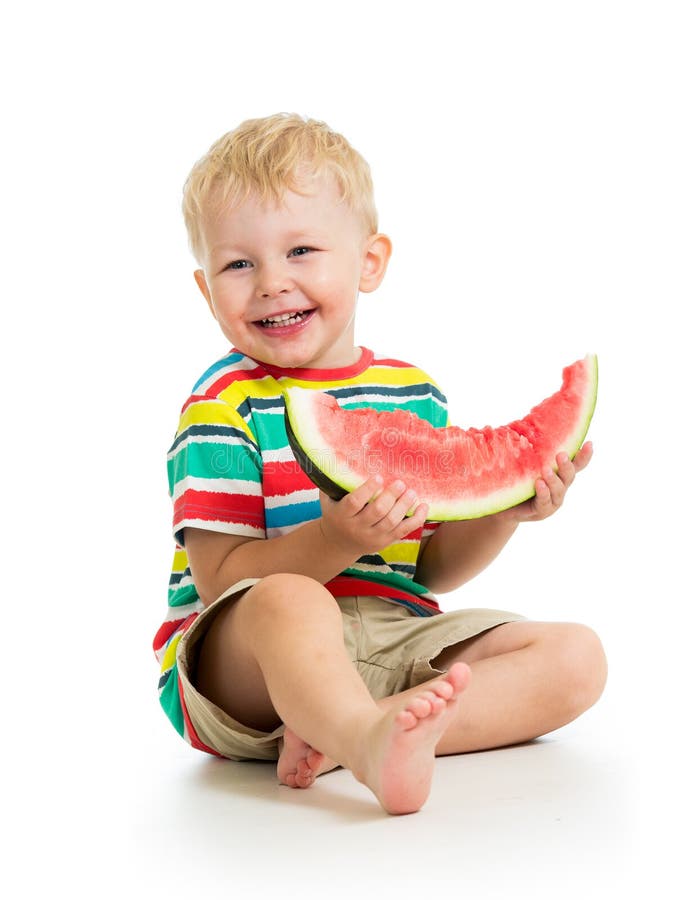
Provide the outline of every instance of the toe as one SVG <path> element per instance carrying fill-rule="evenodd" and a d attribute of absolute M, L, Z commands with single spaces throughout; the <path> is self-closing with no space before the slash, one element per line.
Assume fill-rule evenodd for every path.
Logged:
<path fill-rule="evenodd" d="M 455 692 L 453 684 L 448 681 L 439 680 L 431 685 L 431 689 L 437 697 L 446 702 L 452 699 Z"/>
<path fill-rule="evenodd" d="M 448 703 L 447 699 L 437 696 L 433 702 L 433 707 L 432 714 L 438 714 L 447 709 Z"/>
<path fill-rule="evenodd" d="M 415 699 L 425 701 L 423 702 L 428 705 L 417 708 L 416 712 L 423 718 L 441 711 L 446 708 L 447 702 L 453 695 L 453 688 L 449 685 L 451 693 L 448 699 L 444 696 L 444 691 L 438 693 L 436 689 L 425 690 Z"/>
<path fill-rule="evenodd" d="M 410 700 L 405 709 L 410 712 L 417 718 L 424 718 L 431 714 L 433 706 L 433 702 L 435 695 L 428 692 L 423 692 Z"/>
<path fill-rule="evenodd" d="M 415 727 L 418 721 L 418 717 L 408 708 L 401 711 L 397 714 L 395 721 L 405 730 L 409 730 Z"/>
<path fill-rule="evenodd" d="M 447 674 L 447 680 L 453 687 L 456 694 L 460 693 L 466 689 L 471 679 L 471 671 L 469 666 L 464 663 L 455 663 L 449 670 Z"/>

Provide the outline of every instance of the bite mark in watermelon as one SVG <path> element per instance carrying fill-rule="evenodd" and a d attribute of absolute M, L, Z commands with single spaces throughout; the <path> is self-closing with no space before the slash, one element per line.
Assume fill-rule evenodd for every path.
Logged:
<path fill-rule="evenodd" d="M 380 411 L 368 408 L 342 409 L 332 394 L 296 386 L 285 391 L 285 419 L 290 445 L 301 467 L 321 490 L 337 500 L 378 473 L 386 484 L 398 478 L 415 491 L 419 500 L 429 504 L 428 519 L 438 521 L 478 518 L 516 505 L 535 495 L 535 482 L 547 465 L 556 470 L 556 453 L 565 452 L 572 459 L 584 441 L 596 404 L 598 376 L 597 356 L 591 354 L 563 369 L 561 389 L 531 410 L 524 418 L 496 428 L 435 428 L 408 410 Z"/>

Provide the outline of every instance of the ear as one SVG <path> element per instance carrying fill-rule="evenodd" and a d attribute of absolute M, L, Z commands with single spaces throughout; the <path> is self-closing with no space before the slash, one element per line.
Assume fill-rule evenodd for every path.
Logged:
<path fill-rule="evenodd" d="M 208 304 L 211 313 L 216 319 L 216 316 L 212 301 L 211 294 L 204 271 L 200 269 L 194 272 L 194 278 L 201 292 Z"/>
<path fill-rule="evenodd" d="M 379 286 L 385 275 L 392 250 L 392 241 L 384 234 L 375 234 L 367 238 L 364 253 L 361 278 L 359 285 L 359 290 L 364 293 L 372 292 Z"/>

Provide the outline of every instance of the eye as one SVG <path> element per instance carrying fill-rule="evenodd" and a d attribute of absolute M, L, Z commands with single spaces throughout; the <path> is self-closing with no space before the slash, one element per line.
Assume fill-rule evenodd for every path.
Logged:
<path fill-rule="evenodd" d="M 304 246 L 300 246 L 302 247 L 297 247 L 292 250 L 289 255 L 293 257 L 297 257 L 305 255 L 312 252 L 312 248 Z"/>
<path fill-rule="evenodd" d="M 225 266 L 225 270 L 241 270 L 252 264 L 245 260 L 235 260 Z"/>

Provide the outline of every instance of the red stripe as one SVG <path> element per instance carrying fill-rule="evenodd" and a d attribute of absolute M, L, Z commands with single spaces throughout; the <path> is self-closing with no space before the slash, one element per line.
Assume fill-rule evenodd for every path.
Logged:
<path fill-rule="evenodd" d="M 265 528 L 264 501 L 260 495 L 234 494 L 187 489 L 174 503 L 174 529 L 184 520 L 197 520 L 213 522 L 228 522 L 249 525 L 261 529 Z"/>
<path fill-rule="evenodd" d="M 181 416 L 194 402 L 204 402 L 206 396 L 202 395 L 191 395 L 181 408 Z"/>
<path fill-rule="evenodd" d="M 367 370 L 373 361 L 373 352 L 365 348 L 361 348 L 362 352 L 357 362 L 351 365 L 333 369 L 317 368 L 283 368 L 267 363 L 263 364 L 266 372 L 276 378 L 289 377 L 295 380 L 323 381 L 336 382 L 353 377 Z"/>
<path fill-rule="evenodd" d="M 267 377 L 268 373 L 262 367 L 258 366 L 250 370 L 239 370 L 225 374 L 210 386 L 205 393 L 191 395 L 184 404 L 181 411 L 182 415 L 193 403 L 205 402 L 207 400 L 215 399 L 233 383 L 238 382 L 261 379 Z"/>
<path fill-rule="evenodd" d="M 295 460 L 288 461 L 273 461 L 265 462 L 263 466 L 264 494 L 268 496 L 289 494 L 296 491 L 315 489 L 314 485 Z"/>
<path fill-rule="evenodd" d="M 153 641 L 153 648 L 156 652 L 163 648 L 166 643 L 179 628 L 186 623 L 186 618 L 173 621 L 165 622 L 161 625 L 156 634 Z"/>
<path fill-rule="evenodd" d="M 206 396 L 204 395 L 191 395 L 181 408 L 181 416 L 193 403 L 200 402 L 205 402 Z"/>
<path fill-rule="evenodd" d="M 374 366 L 382 366 L 398 368 L 416 368 L 409 363 L 398 360 L 389 358 L 374 358 L 373 363 Z"/>
<path fill-rule="evenodd" d="M 220 378 L 209 387 L 207 391 L 207 396 L 217 396 L 229 387 L 234 382 L 257 380 L 268 377 L 268 372 L 259 365 L 252 369 L 240 370 L 227 373 Z"/>
<path fill-rule="evenodd" d="M 153 648 L 156 652 L 161 649 L 173 635 L 179 631 L 183 632 L 187 631 L 190 626 L 197 617 L 198 613 L 194 612 L 184 618 L 165 622 L 161 625 L 153 641 Z"/>
<path fill-rule="evenodd" d="M 191 746 L 220 758 L 227 758 L 202 742 L 198 736 L 196 731 L 188 715 L 186 707 L 182 683 L 180 677 L 177 681 L 179 690 L 179 696 L 185 724 L 186 730 L 189 737 L 189 742 Z"/>
<path fill-rule="evenodd" d="M 439 605 L 435 602 L 379 582 L 348 576 L 338 576 L 324 585 L 334 597 L 349 596 L 381 596 L 393 599 L 397 599 L 413 603 L 430 610 L 439 611 Z"/>

